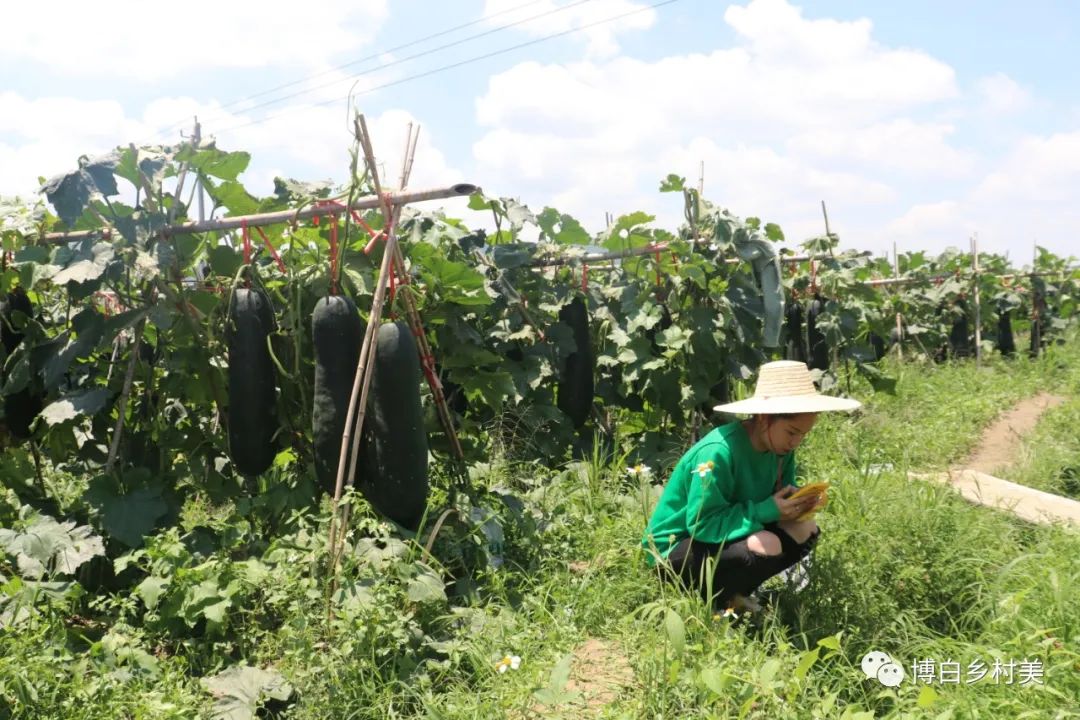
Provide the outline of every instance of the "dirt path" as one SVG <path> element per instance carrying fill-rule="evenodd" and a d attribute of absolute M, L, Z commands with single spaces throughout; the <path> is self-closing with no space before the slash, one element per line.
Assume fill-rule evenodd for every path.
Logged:
<path fill-rule="evenodd" d="M 1065 524 L 1080 528 L 1080 502 L 1041 491 L 1001 479 L 991 474 L 1008 468 L 1016 461 L 1023 438 L 1034 430 L 1041 415 L 1047 410 L 1064 402 L 1064 398 L 1046 393 L 1023 400 L 992 423 L 983 433 L 979 446 L 965 462 L 943 473 L 908 473 L 912 478 L 949 484 L 965 499 L 972 503 L 1005 511 L 1030 522 L 1045 524 Z"/>
<path fill-rule="evenodd" d="M 1040 416 L 1047 410 L 1064 402 L 1065 398 L 1047 393 L 1042 393 L 1036 396 L 1022 400 L 987 427 L 982 436 L 980 443 L 972 454 L 961 466 L 989 474 L 1011 465 L 1016 461 L 1021 445 L 1022 438 L 1034 429 Z"/>
<path fill-rule="evenodd" d="M 529 718 L 551 717 L 586 718 L 599 716 L 605 708 L 617 699 L 621 693 L 633 683 L 634 675 L 633 670 L 621 648 L 612 641 L 592 637 L 574 649 L 570 672 L 565 689 L 574 699 L 554 707 L 533 706 L 528 714 Z"/>

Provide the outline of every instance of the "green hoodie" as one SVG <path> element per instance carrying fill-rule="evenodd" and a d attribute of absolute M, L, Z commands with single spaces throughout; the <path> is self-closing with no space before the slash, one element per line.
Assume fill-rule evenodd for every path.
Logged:
<path fill-rule="evenodd" d="M 783 462 L 782 485 L 794 485 L 795 467 L 794 455 L 779 456 L 771 451 L 758 452 L 753 448 L 748 433 L 740 422 L 732 422 L 712 430 L 684 454 L 676 466 L 653 513 L 642 540 L 650 565 L 655 565 L 656 559 L 651 549 L 653 545 L 664 559 L 682 539 L 692 537 L 703 542 L 716 544 L 747 536 L 780 518 L 779 508 L 772 496 L 775 491 L 779 463 Z"/>

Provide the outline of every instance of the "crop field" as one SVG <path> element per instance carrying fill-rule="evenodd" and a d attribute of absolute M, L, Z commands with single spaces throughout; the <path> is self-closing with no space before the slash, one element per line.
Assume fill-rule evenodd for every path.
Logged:
<path fill-rule="evenodd" d="M 344 189 L 279 179 L 275 195 L 256 199 L 239 182 L 248 154 L 188 145 L 116 150 L 44 185 L 46 204 L 0 199 L 0 717 L 25 718 L 845 718 L 1080 718 L 1080 534 L 1075 526 L 1027 523 L 1006 511 L 973 505 L 946 486 L 909 475 L 968 466 L 994 420 L 1026 400 L 1052 396 L 1023 430 L 994 439 L 997 477 L 1080 501 L 1080 270 L 1043 249 L 1026 268 L 987 253 L 908 253 L 893 259 L 842 249 L 832 233 L 795 243 L 765 219 L 732 215 L 670 175 L 660 186 L 687 209 L 683 227 L 664 231 L 646 213 L 625 213 L 595 235 L 568 215 L 474 192 L 469 207 L 491 214 L 494 232 L 416 205 L 397 212 L 357 166 Z M 782 358 L 806 361 L 821 391 L 862 400 L 854 414 L 824 414 L 797 452 L 799 482 L 830 482 L 830 502 L 816 517 L 822 535 L 807 565 L 763 585 L 757 612 L 724 613 L 658 579 L 639 542 L 673 464 L 707 430 L 730 419 L 711 407 L 750 395 L 761 363 Z M 244 218 L 229 228 L 190 228 L 195 183 L 209 195 L 212 221 Z M 903 671 L 903 682 L 888 685 L 866 671 L 867 654 L 886 655 Z"/>

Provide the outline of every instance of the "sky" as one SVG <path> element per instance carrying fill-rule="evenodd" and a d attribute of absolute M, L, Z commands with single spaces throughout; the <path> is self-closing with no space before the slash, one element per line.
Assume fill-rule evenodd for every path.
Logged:
<path fill-rule="evenodd" d="M 396 182 L 408 122 L 422 126 L 411 186 L 417 188 L 468 182 L 482 186 L 487 195 L 517 198 L 538 212 L 547 205 L 574 216 L 590 231 L 602 230 L 606 213 L 650 212 L 659 226 L 674 230 L 682 219 L 681 196 L 657 192 L 661 179 L 674 172 L 696 185 L 703 164 L 704 197 L 734 213 L 781 224 L 790 245 L 823 233 L 822 200 L 843 247 L 877 252 L 966 248 L 975 234 L 983 251 L 1006 253 L 1018 267 L 1030 262 L 1035 243 L 1062 255 L 1080 254 L 1080 94 L 1073 69 L 1080 67 L 1080 4 L 1069 0 L 1016 2 L 833 0 L 746 0 L 730 3 L 707 0 L 310 0 L 283 13 L 264 2 L 191 0 L 179 5 L 118 0 L 96 3 L 55 0 L 50 3 L 9 2 L 3 16 L 15 28 L 0 46 L 0 195 L 35 196 L 40 178 L 72 170 L 81 155 L 97 155 L 119 146 L 175 142 L 193 129 L 194 116 L 223 149 L 251 151 L 253 161 L 241 179 L 254 194 L 270 194 L 274 176 L 343 182 L 349 165 L 348 94 L 367 119 L 386 175 Z M 452 199 L 429 204 L 478 227 L 490 221 Z"/>

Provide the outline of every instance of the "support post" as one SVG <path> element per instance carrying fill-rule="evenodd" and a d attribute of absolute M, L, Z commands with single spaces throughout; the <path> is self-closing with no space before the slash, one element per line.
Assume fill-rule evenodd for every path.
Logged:
<path fill-rule="evenodd" d="M 197 174 L 195 190 L 197 198 L 198 216 L 199 223 L 205 222 L 205 206 L 202 180 Z M 193 144 L 196 151 L 201 143 L 201 125 L 195 115 L 195 126 L 193 136 Z"/>
<path fill-rule="evenodd" d="M 980 301 L 979 268 L 979 263 L 977 231 L 971 239 L 971 247 L 973 259 L 974 282 L 975 326 L 976 362 L 978 365 L 981 361 L 981 305 Z"/>
<path fill-rule="evenodd" d="M 897 311 L 896 316 L 897 346 L 896 344 L 898 358 L 902 360 L 903 356 L 902 352 L 903 330 L 901 313 Z M 893 246 L 894 254 L 893 260 L 894 280 L 899 280 L 899 266 L 897 244 L 894 240 Z"/>

